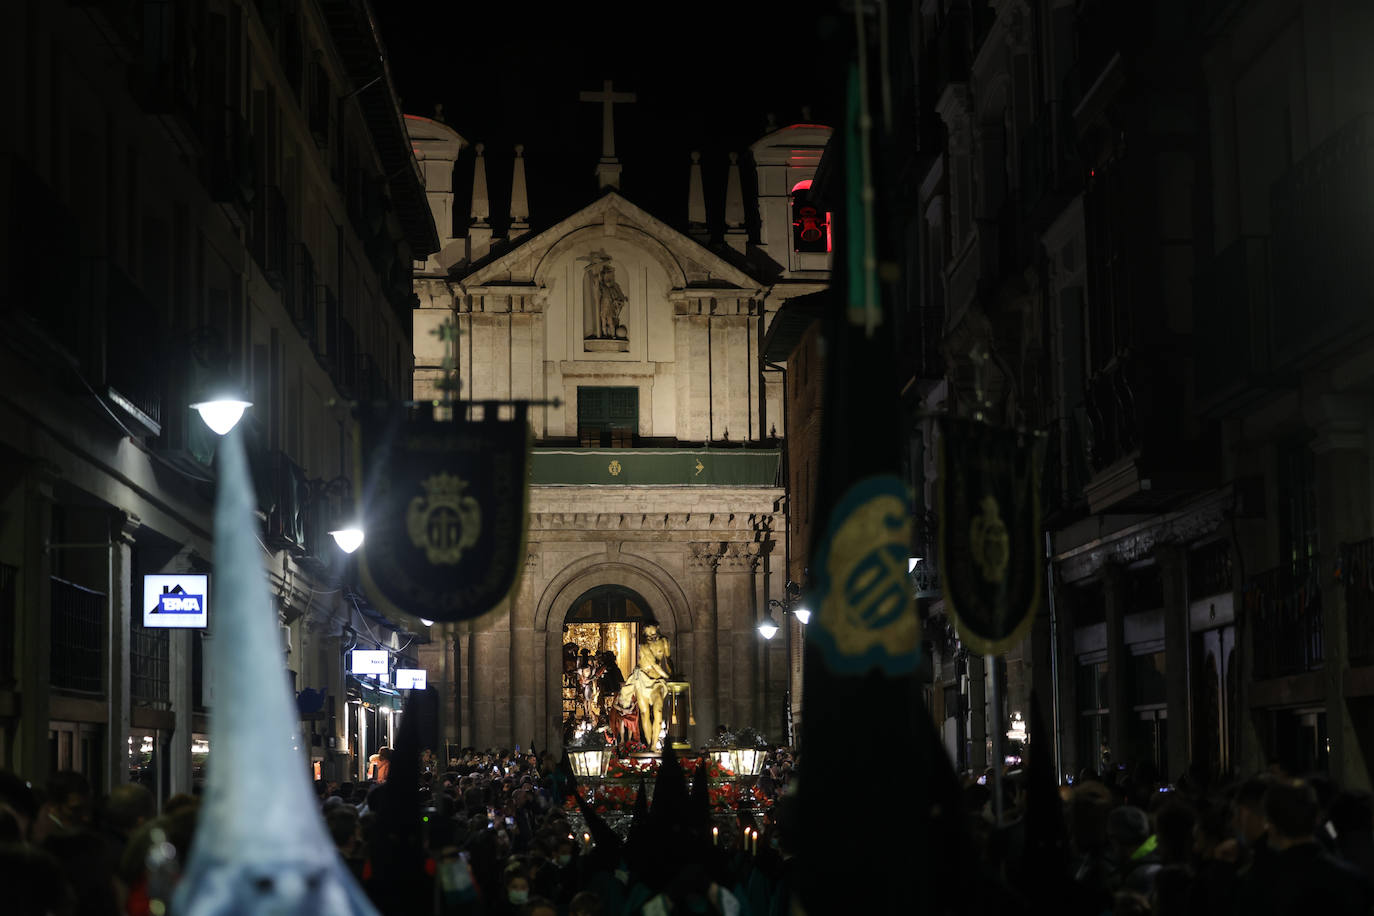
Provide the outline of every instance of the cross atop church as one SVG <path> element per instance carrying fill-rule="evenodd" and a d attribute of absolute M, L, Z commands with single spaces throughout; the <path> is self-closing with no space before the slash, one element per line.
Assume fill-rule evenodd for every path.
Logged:
<path fill-rule="evenodd" d="M 582 102 L 602 102 L 603 125 L 602 130 L 602 156 L 596 169 L 599 188 L 618 188 L 621 167 L 615 155 L 614 138 L 613 105 L 617 103 L 632 103 L 637 101 L 636 94 L 625 92 L 614 92 L 612 80 L 604 80 L 602 91 L 581 91 L 579 97 Z"/>

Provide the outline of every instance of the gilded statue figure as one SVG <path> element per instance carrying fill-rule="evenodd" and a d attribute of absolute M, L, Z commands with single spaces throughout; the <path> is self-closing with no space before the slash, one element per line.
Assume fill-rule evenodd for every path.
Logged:
<path fill-rule="evenodd" d="M 652 749 L 657 749 L 663 724 L 664 706 L 668 691 L 667 682 L 674 676 L 668 639 L 660 633 L 657 624 L 647 624 L 644 628 L 637 665 L 621 689 L 619 700 L 621 707 L 628 708 L 633 704 L 638 706 L 640 731 L 645 742 Z"/>

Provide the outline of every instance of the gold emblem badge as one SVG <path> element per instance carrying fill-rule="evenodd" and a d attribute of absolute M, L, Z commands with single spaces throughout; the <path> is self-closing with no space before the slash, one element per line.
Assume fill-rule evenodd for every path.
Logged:
<path fill-rule="evenodd" d="M 622 467 L 621 463 L 617 460 L 612 460 L 608 466 L 608 472 L 613 476 L 617 476 L 621 473 Z"/>
<path fill-rule="evenodd" d="M 969 538 L 971 555 L 983 579 L 992 584 L 1001 584 L 1005 577 L 1009 561 L 1009 535 L 1006 525 L 1000 516 L 996 499 L 989 494 L 980 501 L 981 513 L 970 521 Z"/>
<path fill-rule="evenodd" d="M 468 483 L 453 475 L 441 473 L 421 482 L 427 496 L 412 498 L 407 513 L 407 530 L 413 544 L 426 552 L 426 557 L 431 564 L 453 565 L 460 561 L 463 551 L 476 543 L 481 530 L 481 507 L 477 500 L 466 493 Z"/>
<path fill-rule="evenodd" d="M 909 508 L 900 496 L 891 492 L 878 492 L 853 507 L 833 532 L 826 564 L 830 589 L 823 601 L 821 622 L 841 655 L 868 661 L 884 658 L 904 659 L 915 651 L 919 638 L 919 624 L 914 607 L 907 565 L 911 536 Z"/>

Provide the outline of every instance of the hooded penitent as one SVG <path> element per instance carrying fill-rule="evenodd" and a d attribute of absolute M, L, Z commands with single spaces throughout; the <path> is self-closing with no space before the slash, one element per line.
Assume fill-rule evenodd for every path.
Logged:
<path fill-rule="evenodd" d="M 211 760 L 190 861 L 173 897 L 174 916 L 260 916 L 264 914 L 376 914 L 335 850 L 313 794 L 306 760 L 299 747 L 299 722 L 284 663 L 276 610 L 267 588 L 245 451 L 237 429 L 224 437 L 219 448 L 219 479 L 215 521 L 214 633 L 210 648 L 218 698 L 211 717 Z"/>

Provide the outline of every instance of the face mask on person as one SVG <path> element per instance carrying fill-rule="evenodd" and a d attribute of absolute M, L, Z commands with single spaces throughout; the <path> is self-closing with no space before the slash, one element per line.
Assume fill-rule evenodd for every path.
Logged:
<path fill-rule="evenodd" d="M 561 854 L 557 856 L 556 861 L 559 867 L 565 867 L 569 865 L 572 860 L 572 856 L 569 854 Z"/>
<path fill-rule="evenodd" d="M 528 902 L 529 893 L 528 890 L 522 890 L 512 889 L 508 891 L 508 899 L 511 904 L 517 906 L 521 906 Z"/>

